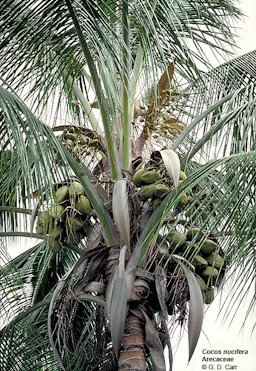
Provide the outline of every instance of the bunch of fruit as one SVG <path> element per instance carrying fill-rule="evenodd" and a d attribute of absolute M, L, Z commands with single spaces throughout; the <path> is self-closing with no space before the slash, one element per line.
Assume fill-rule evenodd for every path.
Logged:
<path fill-rule="evenodd" d="M 78 161 L 83 157 L 90 156 L 94 152 L 100 151 L 105 152 L 101 139 L 98 134 L 86 128 L 70 126 L 63 130 L 63 132 L 60 138 L 62 143 L 72 154 Z"/>
<path fill-rule="evenodd" d="M 166 243 L 169 253 L 175 254 L 181 256 L 194 266 L 194 274 L 202 292 L 203 299 L 206 304 L 210 304 L 214 298 L 214 287 L 220 283 L 224 274 L 224 258 L 220 255 L 221 251 L 214 237 L 202 231 L 202 229 L 196 227 L 191 215 L 185 212 L 185 223 L 179 228 L 185 232 L 183 233 L 175 229 L 172 229 L 162 237 Z M 135 172 L 132 180 L 134 184 L 138 189 L 139 196 L 142 202 L 149 202 L 152 210 L 155 210 L 166 196 L 174 187 L 174 186 L 164 167 L 162 167 L 161 161 L 158 161 L 158 166 L 151 166 L 147 163 L 146 167 Z M 179 222 L 185 206 L 193 200 L 194 191 L 190 191 L 179 196 L 179 201 L 174 218 Z M 197 215 L 203 220 L 209 216 L 209 210 L 202 209 L 197 211 Z M 174 275 L 177 264 L 172 261 L 169 265 L 169 273 L 170 277 Z M 174 280 L 171 280 L 168 289 L 169 294 L 174 288 L 175 284 Z M 185 180 L 187 175 L 181 170 L 179 180 L 181 182 Z M 188 210 L 192 209 L 193 214 L 198 205 L 194 202 Z"/>
<path fill-rule="evenodd" d="M 214 298 L 214 286 L 220 283 L 223 272 L 224 264 L 224 258 L 219 254 L 220 250 L 214 238 L 210 237 L 199 228 L 194 227 L 187 230 L 186 234 L 173 229 L 165 235 L 169 248 L 172 252 L 183 257 L 193 265 L 195 270 L 194 273 L 201 290 L 205 304 L 210 304 Z"/>
<path fill-rule="evenodd" d="M 159 206 L 161 202 L 165 197 L 174 187 L 174 186 L 164 167 L 160 166 L 157 172 L 153 167 L 148 169 L 144 168 L 137 171 L 134 173 L 132 181 L 136 187 L 140 188 L 139 193 L 140 200 L 144 202 L 150 199 L 152 208 L 154 210 Z M 179 206 L 182 207 L 186 205 L 189 201 L 189 197 L 185 193 L 180 196 L 179 201 Z M 180 177 L 179 179 L 181 183 L 186 177 L 186 174 L 182 171 L 180 171 Z"/>
<path fill-rule="evenodd" d="M 161 200 L 171 191 L 171 187 L 165 183 L 161 182 L 163 178 L 161 174 L 158 171 L 154 170 L 139 169 L 134 175 L 132 181 L 136 187 L 140 187 L 139 196 L 142 202 L 151 199 L 153 211 L 161 202 Z"/>
<path fill-rule="evenodd" d="M 70 243 L 78 243 L 84 236 L 89 222 L 88 215 L 93 211 L 89 201 L 85 195 L 83 186 L 78 181 L 74 181 L 69 185 L 63 185 L 56 191 L 54 202 L 48 209 L 40 213 L 37 220 L 36 231 L 38 234 L 45 235 L 47 239 L 48 246 L 52 251 L 57 252 L 61 250 L 63 241 L 65 240 Z"/>

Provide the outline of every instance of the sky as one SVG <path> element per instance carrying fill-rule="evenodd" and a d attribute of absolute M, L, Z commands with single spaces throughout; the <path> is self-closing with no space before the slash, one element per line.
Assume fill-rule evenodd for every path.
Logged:
<path fill-rule="evenodd" d="M 237 26 L 242 28 L 238 29 L 238 33 L 240 37 L 239 37 L 237 41 L 240 48 L 239 52 L 238 50 L 238 55 L 243 54 L 252 50 L 256 50 L 256 0 L 244 0 L 240 1 L 240 7 L 243 12 L 245 15 L 243 22 L 242 22 Z"/>

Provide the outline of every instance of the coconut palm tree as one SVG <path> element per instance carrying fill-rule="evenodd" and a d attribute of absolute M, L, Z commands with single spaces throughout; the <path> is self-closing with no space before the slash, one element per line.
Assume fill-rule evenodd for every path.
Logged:
<path fill-rule="evenodd" d="M 177 325 L 188 327 L 189 360 L 193 354 L 201 330 L 204 307 L 212 302 L 217 291 L 238 272 L 243 280 L 233 284 L 237 295 L 230 298 L 229 305 L 239 304 L 255 277 L 255 163 L 256 159 L 255 100 L 256 52 L 251 52 L 212 69 L 209 58 L 228 52 L 234 40 L 230 24 L 241 15 L 231 0 L 170 1 L 52 0 L 7 0 L 0 5 L 0 74 L 1 206 L 1 310 L 2 318 L 0 363 L 2 370 L 167 370 L 164 349 L 168 349 L 170 370 L 172 366 L 171 328 Z M 23 236 L 27 249 L 14 258 L 10 258 L 6 248 Z"/>

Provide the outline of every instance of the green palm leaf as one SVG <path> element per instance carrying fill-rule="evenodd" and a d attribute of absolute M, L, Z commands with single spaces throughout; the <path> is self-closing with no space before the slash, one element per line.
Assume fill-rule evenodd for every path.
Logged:
<path fill-rule="evenodd" d="M 239 57 L 224 64 L 203 75 L 202 79 L 191 85 L 186 91 L 186 106 L 185 113 L 181 117 L 181 121 L 190 123 L 191 119 L 195 118 L 193 122 L 176 142 L 173 146 L 177 147 L 186 136 L 187 139 L 185 144 L 191 158 L 196 153 L 201 157 L 206 159 L 213 158 L 213 154 L 219 157 L 225 156 L 231 154 L 255 149 L 255 130 L 253 129 L 255 124 L 255 64 L 256 52 L 253 51 L 243 56 Z M 191 136 L 188 136 L 190 131 Z"/>

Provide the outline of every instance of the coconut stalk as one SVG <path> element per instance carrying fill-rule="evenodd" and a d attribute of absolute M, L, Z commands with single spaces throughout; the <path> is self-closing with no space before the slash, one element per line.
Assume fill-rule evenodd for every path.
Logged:
<path fill-rule="evenodd" d="M 120 142 L 121 147 L 122 163 L 122 169 L 128 170 L 130 165 L 131 153 L 131 115 L 129 101 L 130 103 L 130 81 L 129 77 L 130 67 L 130 44 L 129 40 L 130 36 L 129 25 L 129 18 L 128 0 L 123 1 L 122 10 L 123 38 L 124 44 L 123 51 L 123 59 L 122 98 L 122 126 Z"/>

